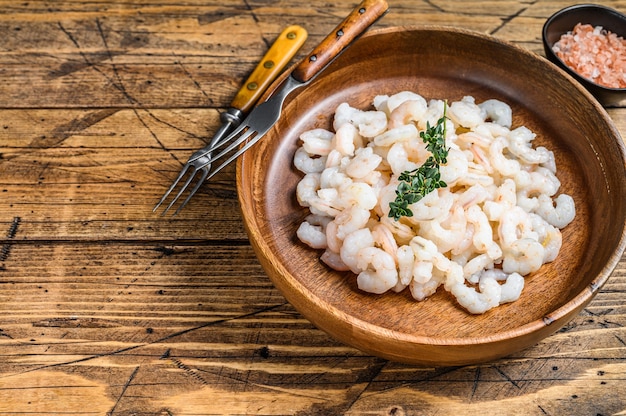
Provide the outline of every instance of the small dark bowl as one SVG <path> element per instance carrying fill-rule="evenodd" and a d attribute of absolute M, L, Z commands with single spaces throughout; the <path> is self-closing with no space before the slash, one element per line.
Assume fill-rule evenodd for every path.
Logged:
<path fill-rule="evenodd" d="M 593 94 L 600 103 L 606 107 L 621 106 L 626 104 L 626 88 L 609 88 L 595 83 L 577 73 L 570 68 L 553 52 L 552 47 L 560 38 L 564 34 L 572 30 L 577 23 L 588 24 L 594 26 L 600 26 L 626 39 L 626 15 L 608 7 L 592 4 L 579 4 L 562 9 L 551 16 L 543 26 L 542 34 L 544 49 L 547 58 L 562 68 L 571 75 Z"/>

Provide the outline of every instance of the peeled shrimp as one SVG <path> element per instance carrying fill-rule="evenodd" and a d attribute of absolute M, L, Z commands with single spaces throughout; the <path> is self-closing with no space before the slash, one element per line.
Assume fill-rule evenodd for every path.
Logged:
<path fill-rule="evenodd" d="M 482 253 L 486 253 L 491 260 L 494 260 L 498 258 L 502 255 L 502 251 L 499 245 L 494 242 L 493 237 L 493 233 L 488 218 L 481 208 L 476 205 L 472 205 L 465 213 L 466 220 L 474 226 L 474 230 L 472 242 L 477 252 Z"/>
<path fill-rule="evenodd" d="M 424 282 L 420 282 L 416 280 L 411 281 L 409 286 L 412 297 L 418 301 L 422 301 L 428 297 L 434 294 L 439 286 L 443 283 L 444 277 L 442 276 L 440 277 L 434 277 Z"/>
<path fill-rule="evenodd" d="M 309 130 L 301 134 L 300 137 L 303 143 L 302 147 L 309 155 L 326 156 L 332 149 L 332 139 L 334 138 L 335 134 L 324 129 L 319 128 L 317 129 Z"/>
<path fill-rule="evenodd" d="M 532 220 L 528 213 L 518 206 L 514 206 L 502 213 L 498 228 L 498 235 L 500 243 L 504 247 L 509 247 L 516 241 L 523 238 L 528 238 L 537 240 L 537 235 L 533 230 Z"/>
<path fill-rule="evenodd" d="M 490 157 L 489 159 L 491 164 L 497 172 L 506 177 L 511 177 L 518 173 L 521 168 L 518 160 L 506 157 L 503 152 L 508 146 L 508 141 L 504 136 L 499 136 L 491 142 L 489 151 Z"/>
<path fill-rule="evenodd" d="M 367 247 L 358 251 L 357 258 L 357 268 L 362 270 L 357 277 L 357 284 L 359 289 L 376 294 L 380 294 L 385 292 L 394 287 L 398 282 L 398 274 L 394 259 L 390 254 L 379 248 L 375 247 Z"/>
<path fill-rule="evenodd" d="M 473 244 L 474 232 L 474 227 L 472 223 L 468 221 L 465 233 L 461 242 L 450 251 L 451 257 L 452 260 L 464 266 L 472 255 L 474 254 Z"/>
<path fill-rule="evenodd" d="M 303 147 L 301 147 L 296 150 L 294 157 L 294 165 L 297 169 L 306 174 L 311 173 L 320 173 L 324 170 L 326 162 L 326 157 L 313 157 L 307 153 Z"/>
<path fill-rule="evenodd" d="M 539 215 L 531 212 L 530 216 L 532 220 L 533 229 L 538 235 L 538 240 L 544 248 L 544 255 L 543 262 L 546 263 L 554 261 L 559 252 L 562 245 L 562 235 L 559 229 L 549 223 Z"/>
<path fill-rule="evenodd" d="M 518 273 L 521 275 L 526 275 L 536 271 L 542 266 L 544 255 L 544 248 L 542 244 L 531 238 L 522 238 L 515 241 L 503 249 L 504 253 L 502 264 L 503 271 L 507 273 Z"/>
<path fill-rule="evenodd" d="M 470 186 L 475 185 L 481 185 L 484 187 L 488 187 L 494 184 L 494 177 L 490 175 L 485 171 L 468 165 L 468 169 L 466 174 L 458 178 L 455 184 L 458 185 Z"/>
<path fill-rule="evenodd" d="M 392 128 L 377 136 L 373 139 L 375 145 L 384 147 L 392 145 L 399 142 L 404 142 L 409 140 L 413 138 L 417 138 L 419 137 L 417 128 L 412 124 L 407 124 L 405 125 L 399 125 L 396 127 Z"/>
<path fill-rule="evenodd" d="M 326 249 L 322 255 L 321 254 L 320 260 L 324 262 L 327 265 L 334 270 L 341 271 L 349 271 L 350 269 L 341 259 L 339 253 L 329 250 L 331 249 Z"/>
<path fill-rule="evenodd" d="M 350 268 L 353 273 L 357 274 L 362 271 L 358 266 L 358 254 L 361 249 L 368 247 L 374 247 L 374 240 L 370 230 L 367 228 L 362 228 L 348 234 L 343 241 L 343 243 L 339 252 L 340 257 L 344 264 Z"/>
<path fill-rule="evenodd" d="M 411 123 L 418 122 L 426 112 L 428 108 L 426 100 L 421 97 L 417 98 L 412 98 L 404 102 L 392 110 L 389 119 L 389 127 L 393 129 L 405 125 L 415 125 Z"/>
<path fill-rule="evenodd" d="M 410 241 L 409 246 L 413 253 L 414 262 L 412 269 L 412 283 L 424 284 L 430 280 L 433 276 L 434 267 L 433 263 L 434 259 L 438 252 L 435 243 L 420 236 L 416 236 Z"/>
<path fill-rule="evenodd" d="M 375 110 L 369 111 L 365 111 L 354 108 L 346 103 L 342 103 L 337 107 L 333 124 L 333 128 L 337 131 L 344 123 L 352 123 L 358 130 L 360 135 L 364 137 L 374 137 L 384 132 L 387 127 L 387 116 L 384 112 Z"/>
<path fill-rule="evenodd" d="M 469 128 L 473 128 L 483 123 L 485 119 L 484 111 L 477 105 L 476 105 L 473 97 L 466 96 L 462 100 L 454 102 L 449 106 L 448 115 L 452 121 L 463 127 Z"/>
<path fill-rule="evenodd" d="M 398 275 L 400 280 L 403 284 L 408 285 L 411 281 L 413 277 L 413 269 L 414 265 L 415 257 L 413 250 L 409 245 L 403 245 L 397 249 L 396 253 L 398 264 Z"/>
<path fill-rule="evenodd" d="M 396 221 L 388 216 L 380 217 L 380 222 L 386 225 L 391 230 L 399 244 L 405 244 L 409 242 L 416 234 L 414 229 L 409 225 L 402 221 Z"/>
<path fill-rule="evenodd" d="M 452 210 L 446 222 L 436 219 L 421 223 L 420 228 L 421 234 L 435 243 L 441 252 L 445 253 L 458 245 L 464 239 L 467 224 L 467 220 L 465 217 L 465 213 L 462 207 L 456 205 Z"/>
<path fill-rule="evenodd" d="M 470 147 L 475 145 L 485 149 L 488 149 L 493 139 L 490 134 L 481 134 L 476 131 L 468 131 L 460 134 L 456 137 L 456 142 L 458 142 L 460 147 L 464 149 L 470 148 Z"/>
<path fill-rule="evenodd" d="M 491 194 L 492 192 L 485 187 L 479 184 L 477 184 L 468 188 L 462 193 L 457 197 L 457 203 L 463 207 L 466 211 L 470 207 L 476 205 L 481 204 L 485 201 L 491 198 Z"/>
<path fill-rule="evenodd" d="M 357 206 L 368 211 L 374 208 L 378 202 L 377 195 L 374 189 L 366 183 L 362 182 L 352 182 L 344 186 L 339 189 L 339 198 L 343 206 Z"/>
<path fill-rule="evenodd" d="M 389 112 L 390 116 L 393 112 L 397 108 L 404 103 L 408 101 L 415 101 L 420 103 L 419 105 L 427 108 L 427 103 L 425 99 L 420 95 L 414 92 L 410 91 L 402 91 L 388 97 L 386 101 L 386 106 Z"/>
<path fill-rule="evenodd" d="M 306 207 L 310 206 L 310 201 L 317 198 L 317 191 L 320 187 L 320 173 L 309 173 L 302 178 L 296 187 L 296 195 L 298 202 L 301 206 Z"/>
<path fill-rule="evenodd" d="M 357 128 L 352 123 L 345 123 L 337 129 L 335 136 L 335 149 L 343 156 L 353 156 L 356 148 L 363 147 L 363 140 L 359 133 Z"/>
<path fill-rule="evenodd" d="M 574 202 L 572 197 L 566 194 L 559 194 L 553 203 L 552 199 L 545 195 L 541 195 L 537 198 L 539 203 L 535 212 L 545 219 L 549 223 L 557 228 L 561 229 L 568 225 L 574 219 L 576 211 Z"/>
<path fill-rule="evenodd" d="M 489 157 L 485 153 L 483 149 L 477 145 L 472 145 L 469 149 L 473 157 L 473 162 L 481 166 L 484 171 L 491 175 L 495 171 L 491 164 Z"/>
<path fill-rule="evenodd" d="M 468 160 L 460 150 L 454 149 L 450 149 L 447 159 L 447 163 L 441 166 L 440 169 L 441 180 L 445 182 L 448 186 L 452 186 L 468 174 L 469 168 Z"/>
<path fill-rule="evenodd" d="M 509 143 L 508 147 L 511 152 L 526 163 L 531 164 L 539 164 L 548 162 L 550 159 L 550 155 L 545 147 L 537 147 L 536 149 L 532 148 L 531 143 L 535 138 L 535 133 L 534 133 L 526 127 L 522 126 L 511 131 L 508 136 Z"/>
<path fill-rule="evenodd" d="M 480 273 L 484 270 L 494 268 L 494 259 L 486 254 L 480 254 L 470 259 L 463 267 L 463 274 L 466 280 L 473 284 L 478 283 Z"/>
<path fill-rule="evenodd" d="M 487 119 L 489 119 L 495 123 L 505 127 L 510 128 L 512 124 L 512 112 L 511 107 L 507 104 L 499 100 L 494 99 L 490 99 L 478 104 L 479 108 L 483 111 Z"/>
<path fill-rule="evenodd" d="M 494 278 L 488 278 L 484 279 L 480 279 L 478 292 L 473 288 L 461 283 L 451 287 L 451 292 L 455 297 L 458 303 L 473 314 L 481 314 L 499 305 L 502 291 L 500 284 Z"/>
<path fill-rule="evenodd" d="M 342 172 L 340 166 L 336 166 L 332 167 L 328 167 L 322 171 L 319 175 L 319 189 L 328 188 L 333 188 L 338 189 L 342 187 L 350 185 L 353 181 L 349 176 Z"/>
<path fill-rule="evenodd" d="M 424 130 L 427 128 L 427 124 L 431 126 L 436 125 L 437 121 L 443 116 L 445 103 L 443 100 L 429 100 L 427 110 L 424 114 L 422 118 L 418 123 L 418 127 L 420 130 Z"/>
<path fill-rule="evenodd" d="M 310 247 L 316 249 L 327 249 L 327 244 L 326 235 L 322 226 L 320 225 L 313 225 L 306 221 L 301 223 L 296 232 L 296 234 L 299 239 Z"/>
<path fill-rule="evenodd" d="M 444 189 L 440 188 L 431 192 L 415 203 L 410 205 L 409 207 L 413 213 L 412 217 L 406 219 L 413 224 L 444 218 L 451 210 L 454 200 L 453 194 Z"/>
<path fill-rule="evenodd" d="M 405 171 L 412 171 L 416 169 L 420 166 L 418 163 L 409 160 L 409 156 L 408 151 L 406 147 L 403 142 L 399 142 L 392 145 L 387 155 L 387 160 L 394 175 L 398 176 Z"/>
<path fill-rule="evenodd" d="M 390 112 L 388 106 L 388 102 L 389 96 L 387 95 L 377 95 L 373 98 L 372 103 L 373 105 L 376 110 L 381 111 L 389 115 Z"/>
<path fill-rule="evenodd" d="M 365 209 L 355 205 L 348 208 L 340 212 L 327 226 L 336 226 L 336 237 L 341 240 L 344 240 L 348 234 L 361 229 L 365 227 L 370 218 L 370 213 L 368 209 Z"/>
<path fill-rule="evenodd" d="M 546 168 L 541 167 L 537 167 L 534 171 L 530 172 L 531 184 L 524 189 L 527 193 L 544 194 L 548 196 L 552 196 L 556 194 L 561 184 L 559 180 L 553 172 Z"/>
<path fill-rule="evenodd" d="M 513 302 L 519 299 L 525 283 L 523 276 L 518 273 L 514 272 L 507 276 L 505 283 L 501 285 L 501 293 L 500 304 Z"/>
<path fill-rule="evenodd" d="M 398 259 L 398 245 L 390 229 L 385 225 L 381 223 L 377 223 L 372 229 L 372 235 L 374 239 L 376 246 L 382 249 L 387 253 L 393 257 L 395 263 Z"/>
<path fill-rule="evenodd" d="M 355 151 L 355 155 L 345 167 L 345 173 L 354 178 L 363 178 L 375 170 L 382 161 L 382 157 L 374 153 L 372 147 L 363 147 Z"/>
<path fill-rule="evenodd" d="M 488 137 L 492 140 L 500 136 L 504 136 L 505 137 L 509 134 L 510 130 L 510 126 L 508 127 L 492 122 L 485 122 L 481 124 L 472 130 L 476 133 L 484 137 Z"/>

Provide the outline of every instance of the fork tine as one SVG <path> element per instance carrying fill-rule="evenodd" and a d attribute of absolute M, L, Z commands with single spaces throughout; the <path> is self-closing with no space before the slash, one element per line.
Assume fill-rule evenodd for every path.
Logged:
<path fill-rule="evenodd" d="M 176 216 L 184 207 L 190 200 L 199 189 L 207 177 L 209 171 L 210 165 L 210 161 L 207 168 L 206 166 L 201 168 L 202 174 L 186 198 L 179 206 L 172 216 Z"/>
<path fill-rule="evenodd" d="M 155 206 L 152 211 L 155 212 L 167 198 L 185 174 L 189 168 L 190 166 L 188 162 L 187 162 L 181 170 L 179 174 L 175 180 L 172 183 L 168 189 L 164 194 L 160 200 Z"/>
<path fill-rule="evenodd" d="M 165 215 L 176 202 L 187 188 L 191 182 L 194 178 L 198 170 L 199 169 L 195 168 L 194 169 L 192 173 L 180 189 L 176 195 L 168 205 L 162 213 L 161 215 Z M 186 170 L 188 169 L 183 169 Z"/>
<path fill-rule="evenodd" d="M 216 141 L 215 143 L 211 142 L 207 150 L 202 149 L 194 153 L 185 164 L 178 176 L 154 208 L 153 213 L 157 210 L 170 194 L 191 166 L 193 171 L 176 195 L 164 210 L 161 215 L 165 215 L 179 199 L 188 187 L 198 172 L 202 170 L 203 172 L 201 177 L 179 208 L 175 211 L 174 216 L 180 211 L 197 191 L 209 173 L 209 169 L 213 161 L 222 157 L 248 138 L 252 132 L 247 131 L 247 125 L 240 125 L 227 136 L 228 140 L 221 139 Z M 231 143 L 217 155 L 215 157 L 211 156 L 211 152 L 226 144 L 242 132 L 244 133 Z M 207 162 L 201 165 L 196 162 L 203 157 L 209 158 Z"/>

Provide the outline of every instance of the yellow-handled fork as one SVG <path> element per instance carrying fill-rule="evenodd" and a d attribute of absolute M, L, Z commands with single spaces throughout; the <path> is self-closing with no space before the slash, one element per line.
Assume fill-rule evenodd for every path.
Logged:
<path fill-rule="evenodd" d="M 211 168 L 211 148 L 240 124 L 246 115 L 252 108 L 262 94 L 277 77 L 304 43 L 308 35 L 305 29 L 296 25 L 292 25 L 283 30 L 245 82 L 232 101 L 229 109 L 220 115 L 221 125 L 207 146 L 193 153 L 185 164 L 177 177 L 153 209 L 153 213 L 161 206 L 183 178 L 189 172 L 188 177 L 169 204 L 165 208 L 162 215 L 168 212 L 184 193 L 195 179 L 197 180 L 185 199 L 178 207 L 174 214 L 174 217 L 184 207 L 198 190 L 205 180 Z"/>

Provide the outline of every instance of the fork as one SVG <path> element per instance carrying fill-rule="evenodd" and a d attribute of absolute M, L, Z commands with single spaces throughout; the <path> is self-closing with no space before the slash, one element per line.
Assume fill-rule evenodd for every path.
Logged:
<path fill-rule="evenodd" d="M 189 171 L 189 175 L 176 194 L 163 211 L 161 215 L 165 215 L 188 189 L 191 183 L 195 180 L 195 184 L 173 215 L 177 215 L 199 189 L 206 179 L 210 171 L 212 148 L 225 136 L 232 130 L 238 126 L 259 98 L 290 61 L 305 41 L 308 35 L 305 29 L 297 25 L 291 25 L 284 29 L 237 93 L 227 110 L 220 114 L 221 125 L 207 145 L 191 155 L 176 178 L 153 209 L 153 213 L 161 206 Z"/>
<path fill-rule="evenodd" d="M 293 91 L 308 84 L 322 71 L 344 50 L 370 26 L 387 12 L 388 6 L 385 0 L 363 0 L 314 50 L 299 63 L 267 100 L 256 106 L 245 119 L 228 136 L 218 139 L 213 146 L 209 146 L 204 154 L 198 153 L 195 160 L 202 160 L 207 154 L 211 154 L 210 161 L 204 163 L 201 168 L 210 168 L 212 163 L 230 154 L 230 156 L 204 178 L 208 180 L 236 159 L 251 147 L 266 134 L 279 119 L 285 98 Z M 217 154 L 212 154 L 219 150 Z"/>

